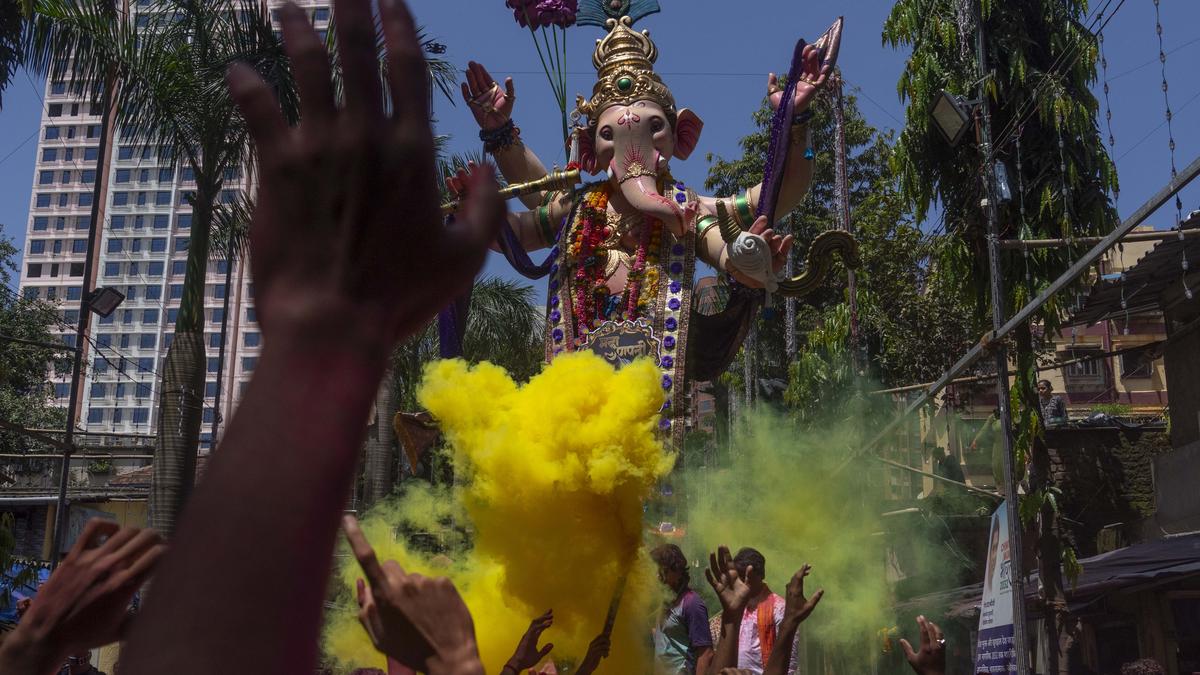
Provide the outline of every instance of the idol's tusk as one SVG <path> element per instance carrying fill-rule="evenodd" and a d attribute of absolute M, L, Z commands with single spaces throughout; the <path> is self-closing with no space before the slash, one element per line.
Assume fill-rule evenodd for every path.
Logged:
<path fill-rule="evenodd" d="M 730 244 L 734 242 L 742 231 L 741 227 L 737 223 L 727 209 L 723 200 L 717 200 L 717 206 L 718 228 L 725 243 Z"/>

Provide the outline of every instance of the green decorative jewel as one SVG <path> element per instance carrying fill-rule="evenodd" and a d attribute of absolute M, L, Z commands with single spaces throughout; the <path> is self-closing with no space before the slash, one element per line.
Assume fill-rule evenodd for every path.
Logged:
<path fill-rule="evenodd" d="M 622 91 L 626 91 L 630 90 L 633 86 L 633 82 L 632 78 L 626 77 L 622 77 L 618 79 L 617 84 L 618 89 Z"/>

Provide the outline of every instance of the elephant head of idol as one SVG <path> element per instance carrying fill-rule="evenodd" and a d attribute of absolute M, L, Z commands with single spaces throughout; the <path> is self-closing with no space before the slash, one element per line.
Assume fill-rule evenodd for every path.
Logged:
<path fill-rule="evenodd" d="M 635 32 L 628 17 L 608 20 L 610 33 L 598 43 L 592 59 L 599 75 L 591 100 L 577 99 L 577 114 L 588 122 L 577 128 L 580 167 L 593 175 L 607 170 L 611 182 L 629 204 L 646 216 L 660 220 L 677 237 L 691 227 L 694 214 L 689 207 L 662 196 L 661 181 L 666 177 L 668 164 L 672 158 L 687 159 L 696 148 L 703 125 L 699 117 L 688 109 L 677 109 L 672 94 L 652 68 L 658 52 L 647 31 Z"/>

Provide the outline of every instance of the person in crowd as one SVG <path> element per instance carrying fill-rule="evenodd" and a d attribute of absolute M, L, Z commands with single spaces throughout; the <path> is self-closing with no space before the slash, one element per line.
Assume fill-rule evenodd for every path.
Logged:
<path fill-rule="evenodd" d="M 534 667 L 544 659 L 553 650 L 553 644 L 549 643 L 538 649 L 537 644 L 543 632 L 553 624 L 553 609 L 532 620 L 529 627 L 519 642 L 515 651 L 501 670 L 501 675 L 518 675 Z"/>
<path fill-rule="evenodd" d="M 673 544 L 664 544 L 652 550 L 651 556 L 658 567 L 659 580 L 669 589 L 668 598 L 654 630 L 656 673 L 667 675 L 707 673 L 713 656 L 712 641 L 708 626 L 708 614 L 703 600 L 689 585 L 688 561 L 679 547 Z"/>
<path fill-rule="evenodd" d="M 229 89 L 255 145 L 259 186 L 250 231 L 250 258 L 264 347 L 257 370 L 202 481 L 192 493 L 166 556 L 124 650 L 122 675 L 212 675 L 235 663 L 243 673 L 310 673 L 317 667 L 322 611 L 340 517 L 350 491 L 372 401 L 394 344 L 428 324 L 438 310 L 470 287 L 506 214 L 491 168 L 479 166 L 468 179 L 466 203 L 452 224 L 441 218 L 424 57 L 409 10 L 401 0 L 333 0 L 340 84 L 334 88 L 325 41 L 315 32 L 308 13 L 291 2 L 280 9 L 280 28 L 299 93 L 299 124 L 287 123 L 274 93 L 250 64 L 237 64 L 228 71 Z M 376 646 L 403 665 L 430 674 L 479 672 L 472 620 L 451 582 L 408 574 L 393 562 L 378 564 L 369 548 L 362 556 Z M 386 104 L 381 70 L 387 75 Z"/>
<path fill-rule="evenodd" d="M 129 621 L 128 607 L 138 589 L 148 578 L 166 551 L 162 538 L 153 530 L 119 526 L 112 521 L 93 519 L 88 522 L 69 553 L 50 577 L 39 589 L 36 599 L 30 603 L 17 626 L 0 645 L 0 673 L 7 675 L 47 675 L 58 672 L 69 659 L 82 657 L 88 650 L 115 642 L 123 636 Z M 68 664 L 71 668 L 91 663 Z M 95 672 L 84 669 L 68 672 Z"/>
<path fill-rule="evenodd" d="M 738 650 L 737 667 L 761 675 L 777 642 L 780 625 L 783 620 L 785 611 L 785 599 L 771 591 L 765 581 L 765 557 L 757 549 L 746 547 L 739 550 L 734 557 L 734 563 L 740 576 L 750 589 L 750 597 L 745 609 L 738 637 Z M 795 674 L 797 667 L 797 655 L 794 650 L 786 673 Z"/>
<path fill-rule="evenodd" d="M 1165 675 L 1166 671 L 1158 661 L 1152 658 L 1144 658 L 1121 665 L 1120 675 Z"/>
<path fill-rule="evenodd" d="M 1049 380 L 1044 379 L 1037 381 L 1037 390 L 1044 424 L 1048 426 L 1063 424 L 1067 421 L 1067 412 L 1063 398 L 1059 395 L 1053 393 L 1053 386 Z"/>

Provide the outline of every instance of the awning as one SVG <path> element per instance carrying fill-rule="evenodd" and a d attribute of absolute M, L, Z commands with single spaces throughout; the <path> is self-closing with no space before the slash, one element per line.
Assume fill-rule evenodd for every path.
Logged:
<path fill-rule="evenodd" d="M 1081 560 L 1083 571 L 1074 588 L 1068 585 L 1067 596 L 1073 610 L 1093 602 L 1114 591 L 1126 589 L 1152 581 L 1162 581 L 1200 574 L 1200 530 L 1145 542 Z M 982 582 L 916 597 L 899 604 L 896 608 L 919 610 L 924 607 L 947 606 L 946 616 L 963 618 L 977 614 L 982 594 Z M 1038 576 L 1035 571 L 1027 581 L 1025 586 L 1027 603 L 1037 598 Z"/>

